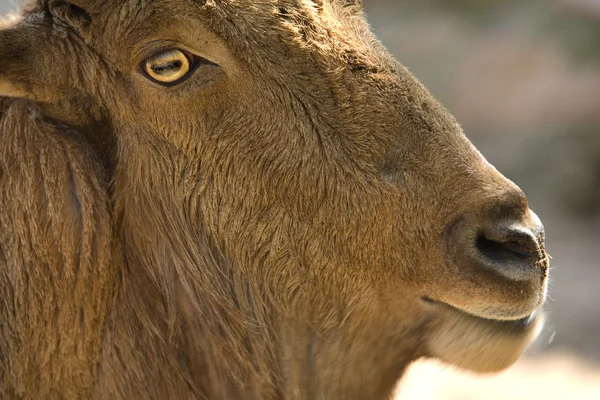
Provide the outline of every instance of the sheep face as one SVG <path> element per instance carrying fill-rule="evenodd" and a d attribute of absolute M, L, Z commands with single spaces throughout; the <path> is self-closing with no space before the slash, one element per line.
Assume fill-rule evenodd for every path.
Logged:
<path fill-rule="evenodd" d="M 488 164 L 465 137 L 455 119 L 372 37 L 359 4 L 340 0 L 176 0 L 74 1 L 51 0 L 28 3 L 21 19 L 0 32 L 0 94 L 27 99 L 46 117 L 85 132 L 113 181 L 113 195 L 126 256 L 148 273 L 167 303 L 172 300 L 188 319 L 201 312 L 199 293 L 214 293 L 250 325 L 259 320 L 292 353 L 302 347 L 314 358 L 314 368 L 345 368 L 348 376 L 363 376 L 365 382 L 378 382 L 371 395 L 388 393 L 406 365 L 418 357 L 434 357 L 477 371 L 496 371 L 513 363 L 538 330 L 542 319 L 536 312 L 545 299 L 548 266 L 541 225 L 520 190 Z M 198 255 L 208 246 L 215 255 L 209 263 Z M 280 355 L 279 365 L 292 365 L 297 358 Z M 165 283 L 172 280 L 181 283 L 177 292 Z"/>

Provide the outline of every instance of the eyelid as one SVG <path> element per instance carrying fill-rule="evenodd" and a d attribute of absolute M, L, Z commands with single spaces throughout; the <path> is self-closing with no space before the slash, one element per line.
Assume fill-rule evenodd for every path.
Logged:
<path fill-rule="evenodd" d="M 140 64 L 144 61 L 160 53 L 172 50 L 179 50 L 189 55 L 193 55 L 195 53 L 176 41 L 166 40 L 154 40 L 143 45 L 133 52 L 133 60 L 136 65 Z"/>

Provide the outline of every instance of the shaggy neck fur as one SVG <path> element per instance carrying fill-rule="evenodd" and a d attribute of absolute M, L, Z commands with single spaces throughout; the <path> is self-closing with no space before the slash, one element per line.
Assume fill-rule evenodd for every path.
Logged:
<path fill-rule="evenodd" d="M 119 297 L 107 331 L 95 394 L 99 398 L 166 398 L 249 399 L 368 399 L 389 397 L 406 364 L 415 356 L 407 349 L 415 348 L 414 342 L 395 343 L 378 334 L 382 321 L 361 325 L 350 316 L 315 319 L 315 299 L 301 293 L 287 293 L 297 297 L 292 306 L 284 309 L 282 298 L 271 288 L 249 276 L 243 265 L 278 263 L 289 269 L 293 260 L 275 252 L 258 252 L 257 259 L 236 260 L 221 243 L 216 243 L 208 232 L 219 228 L 207 226 L 205 213 L 209 206 L 200 202 L 210 200 L 211 185 L 197 177 L 198 163 L 150 137 L 134 133 L 124 135 L 120 155 L 128 167 L 117 171 L 115 193 L 128 193 L 116 198 L 117 219 L 126 257 Z M 270 239 L 273 247 L 288 246 L 287 239 L 276 235 Z M 376 308 L 357 313 L 362 315 L 377 314 Z M 143 147 L 136 141 L 148 140 Z M 340 314 L 347 312 L 342 304 Z M 280 220 L 284 227 L 289 221 Z"/>

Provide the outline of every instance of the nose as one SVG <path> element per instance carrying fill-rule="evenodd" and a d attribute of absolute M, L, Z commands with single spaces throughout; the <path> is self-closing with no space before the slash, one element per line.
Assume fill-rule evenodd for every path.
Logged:
<path fill-rule="evenodd" d="M 508 279 L 516 281 L 530 280 L 546 275 L 547 264 L 544 246 L 544 229 L 540 220 L 534 212 L 529 209 L 524 195 L 516 188 L 513 192 L 497 197 L 466 213 L 453 224 L 448 232 L 448 244 L 455 263 L 460 266 L 470 266 L 487 270 Z"/>

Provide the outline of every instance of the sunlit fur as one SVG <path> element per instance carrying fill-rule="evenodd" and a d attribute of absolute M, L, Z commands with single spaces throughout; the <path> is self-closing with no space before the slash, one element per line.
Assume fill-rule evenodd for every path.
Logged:
<path fill-rule="evenodd" d="M 520 327 L 475 317 L 493 308 L 515 317 L 529 314 L 543 302 L 547 262 L 540 259 L 540 275 L 535 282 L 517 282 L 492 274 L 480 274 L 450 260 L 444 233 L 463 214 L 499 204 L 508 205 L 519 218 L 528 219 L 528 204 L 519 189 L 490 166 L 468 141 L 454 119 L 405 68 L 396 62 L 371 34 L 358 2 L 335 0 L 74 0 L 75 8 L 57 0 L 28 2 L 20 22 L 8 22 L 0 34 L 0 111 L 0 398 L 165 399 L 386 399 L 408 364 L 419 357 L 434 357 L 478 371 L 496 371 L 512 363 L 535 334 L 539 322 Z M 164 87 L 149 81 L 138 68 L 158 45 L 189 51 L 207 61 L 178 86 Z"/>

